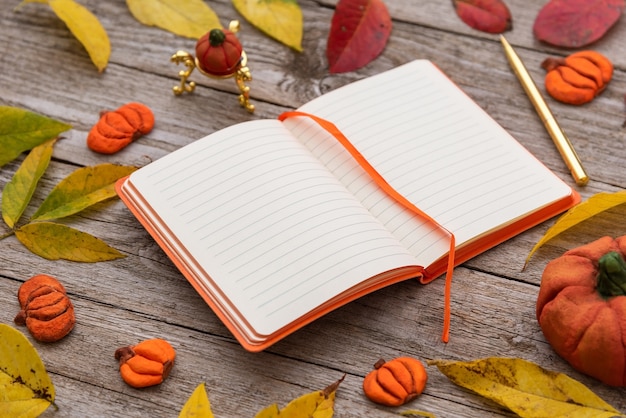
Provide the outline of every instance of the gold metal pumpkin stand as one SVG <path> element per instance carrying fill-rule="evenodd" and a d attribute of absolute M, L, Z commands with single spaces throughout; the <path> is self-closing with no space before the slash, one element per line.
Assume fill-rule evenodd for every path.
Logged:
<path fill-rule="evenodd" d="M 183 63 L 187 69 L 179 71 L 180 83 L 172 88 L 174 94 L 178 96 L 186 92 L 190 93 L 194 91 L 197 83 L 188 80 L 194 69 L 197 68 L 200 73 L 210 78 L 217 79 L 221 79 L 234 78 L 240 93 L 238 99 L 240 105 L 246 109 L 250 113 L 254 112 L 255 106 L 250 101 L 249 92 L 251 88 L 244 83 L 252 80 L 251 72 L 247 66 L 247 55 L 243 49 L 241 55 L 239 64 L 231 74 L 221 75 L 214 75 L 203 71 L 198 62 L 198 58 L 185 51 L 180 50 L 171 56 L 170 60 L 177 64 Z M 239 21 L 234 20 L 229 23 L 229 30 L 234 33 L 238 32 L 240 26 Z"/>

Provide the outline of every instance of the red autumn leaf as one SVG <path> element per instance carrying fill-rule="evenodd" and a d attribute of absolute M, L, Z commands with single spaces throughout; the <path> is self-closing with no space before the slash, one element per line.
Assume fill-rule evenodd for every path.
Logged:
<path fill-rule="evenodd" d="M 552 0 L 541 9 L 534 23 L 533 30 L 535 37 L 540 40 L 556 46 L 576 48 L 588 45 L 598 40 L 614 25 L 621 15 L 625 5 L 625 0 Z"/>
<path fill-rule="evenodd" d="M 469 26 L 478 30 L 489 33 L 502 33 L 512 28 L 512 21 L 510 12 L 505 3 L 501 0 L 453 0 L 457 15 Z"/>
<path fill-rule="evenodd" d="M 389 13 L 382 0 L 340 0 L 337 5 L 332 19 L 330 32 L 327 44 L 326 54 L 329 64 L 329 71 L 333 73 L 348 72 L 363 67 L 379 55 L 385 47 L 390 34 L 392 25 Z"/>

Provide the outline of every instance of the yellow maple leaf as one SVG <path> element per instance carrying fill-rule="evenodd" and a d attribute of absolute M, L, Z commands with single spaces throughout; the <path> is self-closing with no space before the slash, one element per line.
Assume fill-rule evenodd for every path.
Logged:
<path fill-rule="evenodd" d="M 35 348 L 22 333 L 6 324 L 0 324 L 0 409 L 2 416 L 13 417 L 34 417 L 38 416 L 54 403 L 55 395 L 55 389 Z"/>
<path fill-rule="evenodd" d="M 302 12 L 296 0 L 233 0 L 233 5 L 246 19 L 249 22 L 260 30 L 276 40 L 300 52 L 302 48 L 303 19 Z"/>
<path fill-rule="evenodd" d="M 345 376 L 322 390 L 311 392 L 293 400 L 288 404 L 282 410 L 275 404 L 270 405 L 255 415 L 255 418 L 279 418 L 283 417 L 287 418 L 332 418 L 334 411 L 334 403 L 336 391 L 339 385 L 343 380 Z"/>
<path fill-rule="evenodd" d="M 207 395 L 204 383 L 200 383 L 196 388 L 185 404 L 179 415 L 179 418 L 214 418 L 210 405 L 210 402 Z"/>
<path fill-rule="evenodd" d="M 563 374 L 546 370 L 531 362 L 517 358 L 502 358 L 493 357 L 465 362 L 460 361 L 432 360 L 427 364 L 434 365 L 454 383 L 491 400 L 507 408 L 521 417 L 584 417 L 607 418 L 621 416 L 619 412 L 596 395 L 581 383 Z"/>
<path fill-rule="evenodd" d="M 614 193 L 604 192 L 598 193 L 592 196 L 584 202 L 580 203 L 569 210 L 558 219 L 553 226 L 548 229 L 544 235 L 535 245 L 530 252 L 526 259 L 525 263 L 526 265 L 534 253 L 544 244 L 561 233 L 578 224 L 600 213 L 620 205 L 626 203 L 626 191 L 619 191 Z"/>
<path fill-rule="evenodd" d="M 148 26 L 155 26 L 181 36 L 197 39 L 214 28 L 221 28 L 222 26 L 216 13 L 207 5 L 201 0 L 127 0 L 126 3 L 133 16 L 141 23 Z"/>

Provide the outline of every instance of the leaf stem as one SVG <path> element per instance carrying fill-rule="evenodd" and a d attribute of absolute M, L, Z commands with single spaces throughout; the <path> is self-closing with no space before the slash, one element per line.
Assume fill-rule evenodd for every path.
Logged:
<path fill-rule="evenodd" d="M 15 231 L 13 230 L 10 231 L 4 234 L 0 235 L 0 240 L 2 240 L 6 238 L 15 234 Z"/>

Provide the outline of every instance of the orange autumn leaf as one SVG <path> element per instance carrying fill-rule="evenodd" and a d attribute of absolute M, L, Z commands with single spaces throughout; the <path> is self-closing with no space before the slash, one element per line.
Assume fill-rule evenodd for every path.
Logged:
<path fill-rule="evenodd" d="M 594 195 L 584 202 L 580 203 L 569 210 L 559 218 L 553 226 L 549 228 L 539 242 L 537 242 L 530 252 L 526 259 L 525 264 L 527 264 L 534 253 L 544 244 L 561 233 L 586 220 L 600 213 L 626 203 L 626 191 L 619 191 L 614 193 L 602 192 Z"/>

